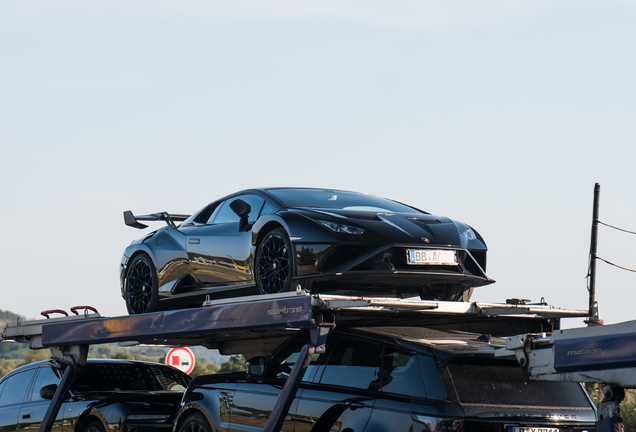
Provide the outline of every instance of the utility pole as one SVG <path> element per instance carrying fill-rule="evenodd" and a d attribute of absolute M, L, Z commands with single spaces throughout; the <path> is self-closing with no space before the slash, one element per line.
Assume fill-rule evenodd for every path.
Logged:
<path fill-rule="evenodd" d="M 589 274 L 589 315 L 587 321 L 588 325 L 598 325 L 603 323 L 600 317 L 598 306 L 595 297 L 596 262 L 597 258 L 598 223 L 600 187 L 600 184 L 596 183 L 594 188 L 593 217 L 591 235 Z"/>

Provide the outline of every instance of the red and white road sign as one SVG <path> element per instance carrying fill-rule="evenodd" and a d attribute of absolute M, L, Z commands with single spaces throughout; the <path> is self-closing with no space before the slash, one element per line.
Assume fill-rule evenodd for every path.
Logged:
<path fill-rule="evenodd" d="M 188 374 L 192 371 L 195 365 L 195 358 L 193 352 L 189 349 L 185 347 L 181 347 L 179 348 L 174 348 L 169 351 L 166 356 L 165 363 L 178 369 Z"/>

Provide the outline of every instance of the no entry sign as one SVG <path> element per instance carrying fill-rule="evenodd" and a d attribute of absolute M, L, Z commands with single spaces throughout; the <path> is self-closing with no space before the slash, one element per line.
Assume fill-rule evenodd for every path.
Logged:
<path fill-rule="evenodd" d="M 195 363 L 195 358 L 193 353 L 190 349 L 183 347 L 174 348 L 169 351 L 166 356 L 165 363 L 178 369 L 188 374 L 193 370 Z"/>

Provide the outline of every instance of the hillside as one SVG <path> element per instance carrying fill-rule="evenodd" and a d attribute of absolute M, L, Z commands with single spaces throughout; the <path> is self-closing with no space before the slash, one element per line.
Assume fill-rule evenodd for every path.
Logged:
<path fill-rule="evenodd" d="M 14 313 L 9 311 L 1 310 L 0 311 L 0 329 L 4 328 L 8 323 L 15 322 L 19 317 L 22 321 L 23 320 L 27 319 L 25 317 Z"/>

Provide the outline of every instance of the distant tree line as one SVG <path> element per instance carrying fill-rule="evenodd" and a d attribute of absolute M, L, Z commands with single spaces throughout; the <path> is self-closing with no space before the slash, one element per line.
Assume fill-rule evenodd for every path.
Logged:
<path fill-rule="evenodd" d="M 146 346 L 142 347 L 122 347 L 117 344 L 92 345 L 89 349 L 88 358 L 107 358 L 136 360 L 160 363 L 164 363 L 169 348 L 165 347 Z M 230 356 L 221 356 L 217 350 L 212 350 L 202 347 L 192 347 L 196 360 L 194 369 L 189 375 L 194 376 L 206 374 L 242 371 L 245 367 L 245 360 L 242 355 Z M 29 349 L 28 345 L 23 343 L 3 342 L 0 346 L 0 378 L 17 367 L 41 360 L 49 359 L 52 355 L 48 349 L 34 350 Z M 8 323 L 14 322 L 18 319 L 25 321 L 25 317 L 8 311 L 0 310 L 0 330 Z"/>

